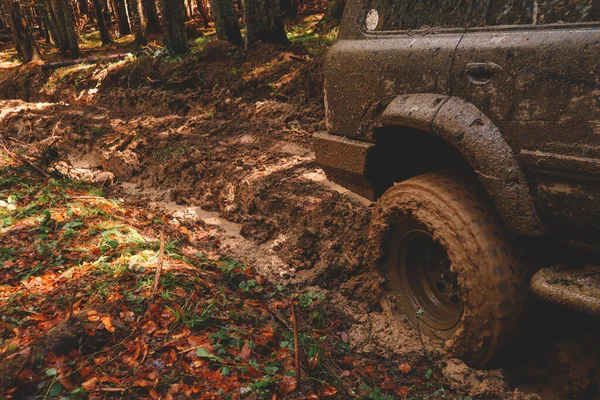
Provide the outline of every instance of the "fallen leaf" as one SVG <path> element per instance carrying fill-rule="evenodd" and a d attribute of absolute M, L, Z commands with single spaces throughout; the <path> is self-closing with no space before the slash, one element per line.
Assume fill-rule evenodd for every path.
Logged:
<path fill-rule="evenodd" d="M 337 392 L 337 389 L 332 386 L 325 384 L 319 388 L 318 393 L 320 397 L 326 398 L 335 396 Z"/>
<path fill-rule="evenodd" d="M 344 343 L 348 343 L 349 341 L 348 335 L 345 331 L 341 333 L 341 338 Z"/>
<path fill-rule="evenodd" d="M 399 368 L 400 371 L 405 374 L 410 372 L 412 369 L 410 365 L 406 363 L 404 363 L 400 365 Z"/>
<path fill-rule="evenodd" d="M 92 378 L 82 383 L 81 385 L 86 391 L 90 392 L 94 390 L 97 384 L 98 378 L 96 377 L 92 377 Z"/>
<path fill-rule="evenodd" d="M 111 317 L 109 316 L 105 316 L 101 318 L 101 320 L 105 327 L 107 331 L 111 332 L 111 333 L 115 331 L 115 329 L 113 325 L 112 326 Z"/>
<path fill-rule="evenodd" d="M 153 383 L 151 381 L 144 379 L 136 379 L 133 384 L 133 386 L 142 387 L 149 387 L 153 386 Z"/>
<path fill-rule="evenodd" d="M 238 355 L 243 361 L 247 361 L 249 360 L 252 353 L 252 352 L 248 344 L 248 342 L 246 342 Z"/>
<path fill-rule="evenodd" d="M 279 394 L 284 395 L 289 393 L 295 390 L 297 385 L 296 380 L 295 378 L 287 375 L 284 375 L 282 379 L 279 389 Z"/>
<path fill-rule="evenodd" d="M 93 310 L 89 310 L 87 313 L 88 317 L 88 320 L 92 322 L 97 322 L 100 320 L 100 316 L 99 316 L 97 311 Z"/>

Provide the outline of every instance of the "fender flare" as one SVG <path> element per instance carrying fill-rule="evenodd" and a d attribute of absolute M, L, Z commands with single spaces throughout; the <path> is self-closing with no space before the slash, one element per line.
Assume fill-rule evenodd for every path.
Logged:
<path fill-rule="evenodd" d="M 459 151 L 471 166 L 493 201 L 498 211 L 511 231 L 527 236 L 541 236 L 544 232 L 544 228 L 537 212 L 533 198 L 524 174 L 511 148 L 493 122 L 480 110 L 474 105 L 459 98 L 436 94 L 414 94 L 399 96 L 393 99 L 381 115 L 380 122 L 384 126 L 408 127 L 432 133 L 443 139 Z"/>

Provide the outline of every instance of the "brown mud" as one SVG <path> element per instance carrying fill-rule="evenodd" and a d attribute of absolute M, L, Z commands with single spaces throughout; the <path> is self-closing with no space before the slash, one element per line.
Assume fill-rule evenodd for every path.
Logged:
<path fill-rule="evenodd" d="M 379 303 L 378 278 L 366 269 L 366 241 L 371 211 L 369 203 L 326 181 L 312 154 L 312 134 L 324 129 L 322 58 L 312 56 L 302 49 L 285 49 L 264 45 L 246 54 L 227 44 L 213 41 L 200 53 L 181 60 L 148 57 L 109 64 L 72 67 L 41 73 L 38 67 L 20 67 L 2 71 L 0 78 L 0 98 L 11 99 L 0 102 L 0 137 L 36 147 L 40 162 L 55 173 L 103 183 L 106 191 L 148 207 L 166 209 L 174 220 L 196 221 L 210 227 L 216 243 L 224 251 L 248 261 L 272 281 L 313 288 L 324 293 L 348 323 L 351 347 L 368 357 L 379 356 L 387 360 L 421 360 L 423 350 L 414 331 L 404 319 L 394 318 L 391 311 Z M 499 365 L 503 369 L 475 370 L 452 358 L 444 358 L 444 376 L 447 386 L 476 398 L 571 398 L 575 399 L 598 398 L 599 341 L 587 332 L 598 332 L 597 322 L 568 313 L 557 309 L 534 301 L 534 310 L 523 323 L 522 344 Z M 429 354 L 443 353 L 439 343 L 424 340 Z"/>

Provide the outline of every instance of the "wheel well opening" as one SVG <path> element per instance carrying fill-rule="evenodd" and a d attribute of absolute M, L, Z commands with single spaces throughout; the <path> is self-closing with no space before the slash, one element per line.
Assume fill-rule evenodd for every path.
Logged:
<path fill-rule="evenodd" d="M 469 181 L 475 181 L 479 185 L 479 181 L 471 166 L 460 152 L 449 143 L 435 134 L 411 128 L 399 127 L 385 127 L 377 129 L 374 133 L 376 148 L 372 162 L 368 163 L 367 173 L 370 180 L 378 190 L 380 196 L 395 183 L 429 172 L 440 171 L 449 171 Z"/>

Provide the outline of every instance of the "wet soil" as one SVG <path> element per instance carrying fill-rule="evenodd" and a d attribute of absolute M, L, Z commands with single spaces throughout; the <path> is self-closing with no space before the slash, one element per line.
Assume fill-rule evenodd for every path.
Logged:
<path fill-rule="evenodd" d="M 0 97 L 5 99 L 0 104 L 0 136 L 6 141 L 26 143 L 37 151 L 40 162 L 55 173 L 103 183 L 106 191 L 148 207 L 166 210 L 174 220 L 196 221 L 210 227 L 223 251 L 252 264 L 271 281 L 306 287 L 327 294 L 337 311 L 348 320 L 350 344 L 367 357 L 414 360 L 422 357 L 423 347 L 408 322 L 380 304 L 379 277 L 366 268 L 366 239 L 372 206 L 366 201 L 327 181 L 311 150 L 312 134 L 325 129 L 322 95 L 322 57 L 309 55 L 305 50 L 262 46 L 247 54 L 225 43 L 212 42 L 201 53 L 179 60 L 149 57 L 110 64 L 65 68 L 44 74 L 33 67 L 12 68 L 0 78 Z M 477 398 L 598 398 L 599 353 L 598 323 L 534 301 L 533 311 L 523 323 L 521 346 L 494 370 L 475 370 L 458 360 L 445 358 L 444 380 L 451 388 Z M 440 344 L 425 338 L 428 354 L 444 354 Z"/>

